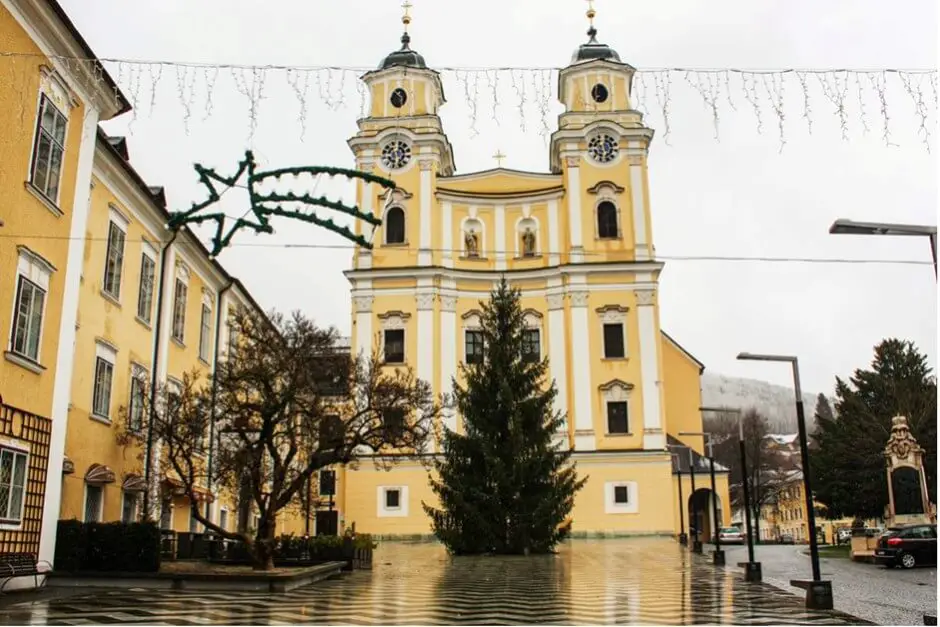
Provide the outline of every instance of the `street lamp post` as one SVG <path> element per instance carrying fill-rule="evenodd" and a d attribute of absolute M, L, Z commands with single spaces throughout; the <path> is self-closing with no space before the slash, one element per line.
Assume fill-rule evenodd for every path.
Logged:
<path fill-rule="evenodd" d="M 704 436 L 707 440 L 706 444 L 709 452 L 710 473 L 713 527 L 715 550 L 713 554 L 713 563 L 716 565 L 725 565 L 725 553 L 721 550 L 720 537 L 720 526 L 714 464 L 713 439 L 712 434 L 703 432 L 680 432 L 679 435 L 688 436 Z"/>
<path fill-rule="evenodd" d="M 700 412 L 708 411 L 733 414 L 737 415 L 739 430 L 739 452 L 741 467 L 741 474 L 745 515 L 746 537 L 748 552 L 748 561 L 737 565 L 745 569 L 745 580 L 749 582 L 762 582 L 762 565 L 754 560 L 754 545 L 751 515 L 751 505 L 745 442 L 743 416 L 740 409 L 732 408 L 723 408 L 701 407 Z"/>
<path fill-rule="evenodd" d="M 702 553 L 702 545 L 698 528 L 698 519 L 695 504 L 695 495 L 696 491 L 695 476 L 695 468 L 693 451 L 690 446 L 687 450 L 689 454 L 691 491 L 690 497 L 691 505 L 689 528 L 692 539 L 692 551 L 696 553 Z"/>
<path fill-rule="evenodd" d="M 740 353 L 736 359 L 751 361 L 764 361 L 790 363 L 792 368 L 796 403 L 798 434 L 800 446 L 803 482 L 809 527 L 810 552 L 813 577 L 812 581 L 792 580 L 791 585 L 807 590 L 806 605 L 812 609 L 833 609 L 831 581 L 822 581 L 820 569 L 809 455 L 804 410 L 797 357 L 793 356 L 744 353 Z"/>
<path fill-rule="evenodd" d="M 897 236 L 925 236 L 929 238 L 933 263 L 935 271 L 935 278 L 937 274 L 937 227 L 926 225 L 913 225 L 882 223 L 857 222 L 845 219 L 838 219 L 831 226 L 829 230 L 830 234 L 880 235 Z"/>
<path fill-rule="evenodd" d="M 678 536 L 679 545 L 686 546 L 687 544 L 688 537 L 685 532 L 684 507 L 681 466 L 678 454 L 672 454 L 671 456 L 676 466 L 678 477 L 678 500 L 680 520 L 680 532 Z"/>

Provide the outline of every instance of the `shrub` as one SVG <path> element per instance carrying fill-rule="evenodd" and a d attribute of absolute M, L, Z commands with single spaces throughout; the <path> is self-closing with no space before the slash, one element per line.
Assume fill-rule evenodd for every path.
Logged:
<path fill-rule="evenodd" d="M 58 522 L 54 569 L 68 572 L 89 571 L 124 572 L 154 572 L 160 569 L 160 531 L 155 523 L 85 523 L 75 520 L 63 520 Z"/>

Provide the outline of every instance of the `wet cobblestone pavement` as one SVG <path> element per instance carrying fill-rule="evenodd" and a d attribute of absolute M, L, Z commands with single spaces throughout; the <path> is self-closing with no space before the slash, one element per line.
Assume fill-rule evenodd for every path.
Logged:
<path fill-rule="evenodd" d="M 556 555 L 525 557 L 451 557 L 437 544 L 384 543 L 376 550 L 373 570 L 357 572 L 284 594 L 236 592 L 90 590 L 87 594 L 10 604 L 0 609 L 0 624 L 82 625 L 87 624 L 239 625 L 252 624 L 643 624 L 838 625 L 871 624 L 841 612 L 806 611 L 801 600 L 767 584 L 746 584 L 738 573 L 711 566 L 706 556 L 692 556 L 670 539 L 633 539 L 625 540 L 577 540 L 564 544 Z"/>

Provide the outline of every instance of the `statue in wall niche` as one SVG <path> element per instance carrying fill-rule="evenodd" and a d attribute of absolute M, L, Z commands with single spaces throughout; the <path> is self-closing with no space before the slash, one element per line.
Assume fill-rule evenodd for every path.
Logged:
<path fill-rule="evenodd" d="M 535 234 L 532 229 L 527 227 L 522 235 L 523 256 L 535 256 L 536 252 L 536 239 Z"/>
<path fill-rule="evenodd" d="M 479 257 L 479 249 L 478 236 L 471 226 L 466 231 L 464 236 L 465 238 L 465 248 L 467 257 Z"/>

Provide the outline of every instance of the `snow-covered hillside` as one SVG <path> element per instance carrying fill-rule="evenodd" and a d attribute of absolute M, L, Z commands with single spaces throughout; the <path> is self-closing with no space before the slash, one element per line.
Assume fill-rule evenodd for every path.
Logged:
<path fill-rule="evenodd" d="M 704 406 L 717 407 L 755 408 L 768 418 L 770 432 L 793 433 L 797 431 L 794 389 L 757 380 L 731 377 L 707 372 L 702 375 L 702 396 Z M 813 418 L 817 393 L 804 391 L 803 398 L 808 430 L 813 431 Z"/>

